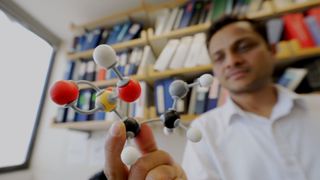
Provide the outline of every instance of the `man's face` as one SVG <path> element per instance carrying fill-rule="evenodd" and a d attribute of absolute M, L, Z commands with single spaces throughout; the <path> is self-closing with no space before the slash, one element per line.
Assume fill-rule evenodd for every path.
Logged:
<path fill-rule="evenodd" d="M 213 69 L 214 73 L 219 80 L 222 86 L 229 90 L 232 93 L 237 93 L 235 94 L 252 92 L 261 88 L 271 80 L 275 59 L 272 52 L 268 48 L 261 36 L 256 33 L 248 22 L 241 21 L 239 22 L 232 23 L 222 28 L 211 37 L 209 44 L 209 52 L 214 64 Z"/>

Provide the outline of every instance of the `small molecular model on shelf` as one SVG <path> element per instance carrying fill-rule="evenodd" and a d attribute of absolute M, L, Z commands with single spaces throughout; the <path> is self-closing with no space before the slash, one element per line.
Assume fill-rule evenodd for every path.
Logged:
<path fill-rule="evenodd" d="M 102 89 L 98 88 L 92 83 L 88 81 L 80 80 L 79 81 L 65 80 L 58 81 L 54 83 L 50 90 L 51 99 L 57 104 L 65 107 L 65 108 L 69 107 L 80 113 L 91 114 L 99 111 L 110 112 L 114 112 L 125 125 L 126 131 L 127 141 L 133 138 L 139 134 L 141 124 L 158 121 L 162 122 L 164 126 L 164 134 L 171 134 L 175 128 L 180 127 L 186 130 L 186 135 L 189 140 L 193 142 L 197 142 L 201 140 L 202 136 L 201 132 L 195 128 L 188 128 L 181 123 L 180 122 L 180 116 L 176 108 L 177 101 L 187 95 L 191 87 L 199 85 L 203 87 L 208 87 L 212 84 L 213 78 L 211 74 L 205 74 L 198 78 L 196 82 L 189 84 L 181 80 L 175 80 L 169 87 L 169 92 L 173 100 L 172 107 L 164 113 L 158 118 L 146 120 L 140 122 L 131 117 L 123 117 L 116 109 L 117 99 L 130 103 L 138 99 L 141 93 L 141 88 L 138 81 L 123 76 L 116 67 L 117 61 L 117 57 L 115 52 L 109 45 L 100 45 L 93 51 L 93 58 L 96 64 L 109 70 L 109 69 L 113 70 L 119 79 L 115 88 L 111 89 L 110 88 Z M 96 95 L 95 108 L 88 110 L 81 109 L 76 106 L 79 93 L 79 84 L 86 84 L 96 91 Z M 124 163 L 128 165 L 134 164 L 139 157 L 139 152 L 131 146 L 127 146 L 121 153 L 121 158 Z"/>

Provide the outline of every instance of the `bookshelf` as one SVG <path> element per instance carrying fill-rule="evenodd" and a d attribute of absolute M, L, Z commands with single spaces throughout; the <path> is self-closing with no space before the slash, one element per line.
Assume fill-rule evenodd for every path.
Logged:
<path fill-rule="evenodd" d="M 207 31 L 210 26 L 210 23 L 203 23 L 184 28 L 173 30 L 167 33 L 155 35 L 153 28 L 148 27 L 141 32 L 140 38 L 112 45 L 112 46 L 117 52 L 127 49 L 141 46 L 150 45 L 157 58 L 169 39 L 173 39 L 195 34 L 201 32 Z M 70 30 L 74 31 L 85 28 L 90 29 L 104 25 L 108 21 L 116 19 L 125 19 L 133 17 L 137 14 L 144 14 L 145 17 L 139 19 L 144 19 L 148 25 L 152 24 L 148 16 L 149 13 L 160 10 L 164 8 L 173 8 L 179 6 L 188 0 L 173 0 L 168 2 L 157 4 L 149 4 L 142 0 L 140 6 L 121 12 L 87 23 L 79 25 L 72 25 Z M 143 75 L 134 75 L 129 77 L 134 79 L 148 82 L 148 84 L 153 85 L 155 80 L 173 76 L 194 77 L 203 73 L 210 72 L 212 71 L 212 65 L 205 65 L 190 68 L 170 69 L 162 72 L 154 71 L 152 66 L 147 66 L 147 73 Z M 285 8 L 277 8 L 272 1 L 265 1 L 266 5 L 270 9 L 253 13 L 247 13 L 246 17 L 253 19 L 267 19 L 272 17 L 279 16 L 289 12 L 298 12 L 315 6 L 320 5 L 320 1 L 310 1 L 297 4 L 293 4 Z M 292 62 L 315 56 L 320 56 L 320 47 L 303 49 L 295 44 L 298 42 L 293 42 L 291 52 L 290 54 L 276 56 L 278 66 L 284 63 L 292 63 Z M 52 127 L 57 128 L 63 128 L 88 131 L 101 130 L 107 129 L 113 121 L 102 121 L 92 120 L 94 121 L 80 122 L 52 123 Z M 76 60 L 90 58 L 92 57 L 93 49 L 87 51 L 72 53 L 68 53 L 67 58 L 70 60 Z M 112 80 L 95 81 L 94 84 L 99 87 L 108 86 L 113 86 L 117 83 L 117 79 L 110 79 Z M 199 116 L 195 115 L 182 115 L 181 117 L 183 122 L 189 122 Z M 146 110 L 147 112 L 146 118 L 156 118 L 155 112 L 152 108 Z M 89 87 L 81 84 L 80 89 L 85 89 Z"/>
<path fill-rule="evenodd" d="M 142 31 L 140 37 L 141 38 L 134 39 L 129 41 L 118 43 L 110 46 L 116 50 L 114 51 L 119 51 L 134 47 L 143 46 L 148 44 L 147 41 L 147 35 L 146 31 Z M 94 49 L 92 49 L 85 51 L 81 52 L 71 53 L 68 54 L 67 57 L 69 60 L 76 60 L 81 59 L 92 58 L 93 53 Z"/>

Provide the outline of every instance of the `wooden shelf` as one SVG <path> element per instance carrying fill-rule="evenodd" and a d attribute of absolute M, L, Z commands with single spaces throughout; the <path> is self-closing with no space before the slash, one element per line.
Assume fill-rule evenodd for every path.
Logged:
<path fill-rule="evenodd" d="M 148 31 L 148 38 L 150 41 L 160 39 L 167 39 L 180 38 L 184 36 L 191 35 L 201 32 L 205 32 L 210 27 L 211 23 L 206 23 L 202 24 L 199 24 L 191 26 L 184 28 L 179 29 L 171 31 L 167 33 L 159 35 L 154 35 L 154 32 L 152 28 L 149 28 Z"/>
<path fill-rule="evenodd" d="M 101 130 L 105 130 L 109 128 L 114 121 L 99 121 L 95 120 L 93 121 L 75 122 L 56 123 L 52 123 L 51 126 L 51 127 L 56 128 L 60 128 L 69 129 L 85 131 Z"/>
<path fill-rule="evenodd" d="M 266 1 L 267 4 L 268 2 L 268 6 L 273 6 L 267 11 L 261 11 L 247 14 L 247 17 L 251 19 L 265 19 L 273 17 L 280 16 L 287 13 L 297 12 L 301 11 L 320 5 L 320 1 L 312 0 L 314 1 L 309 1 L 301 3 L 293 3 L 290 5 L 286 7 L 280 8 L 282 7 L 277 7 L 274 3 L 270 1 Z"/>
<path fill-rule="evenodd" d="M 160 72 L 156 71 L 153 70 L 153 67 L 151 67 L 149 68 L 149 72 L 148 74 L 151 79 L 154 80 L 160 79 L 172 76 L 181 75 L 188 75 L 188 76 L 202 73 L 206 72 L 210 72 L 212 70 L 212 66 L 214 65 L 206 65 L 202 66 L 198 66 L 189 68 L 173 69 L 168 70 Z"/>
<path fill-rule="evenodd" d="M 275 7 L 275 10 L 278 15 L 284 14 L 284 13 L 300 11 L 313 7 L 320 5 L 320 1 L 316 0 L 312 0 L 314 1 L 309 1 L 301 3 L 292 3 L 291 5 L 284 8 L 279 8 Z"/>
<path fill-rule="evenodd" d="M 147 35 L 146 31 L 142 31 L 141 33 L 141 37 L 139 38 L 124 42 L 118 43 L 110 46 L 116 51 L 119 51 L 124 50 L 130 48 L 147 45 L 148 43 L 147 39 Z M 85 51 L 81 52 L 71 53 L 68 54 L 67 57 L 69 60 L 75 60 L 83 58 L 84 59 L 88 58 L 92 58 L 93 53 L 94 49 L 92 49 Z"/>

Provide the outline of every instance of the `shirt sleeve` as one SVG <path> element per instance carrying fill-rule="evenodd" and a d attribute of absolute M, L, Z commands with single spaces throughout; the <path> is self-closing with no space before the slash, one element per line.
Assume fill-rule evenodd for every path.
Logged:
<path fill-rule="evenodd" d="M 210 147 L 210 143 L 207 142 L 207 138 L 205 137 L 205 133 L 204 131 L 205 129 L 198 126 L 195 127 L 202 131 L 203 137 L 201 141 L 197 143 L 195 143 L 188 141 L 185 150 L 183 159 L 182 166 L 186 174 L 188 179 L 193 180 L 219 180 L 221 179 L 218 174 L 217 166 L 215 162 L 215 156 L 213 152 L 208 149 L 212 149 L 212 147 Z"/>

